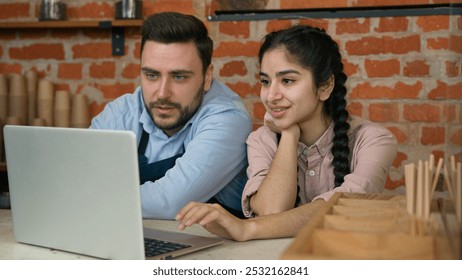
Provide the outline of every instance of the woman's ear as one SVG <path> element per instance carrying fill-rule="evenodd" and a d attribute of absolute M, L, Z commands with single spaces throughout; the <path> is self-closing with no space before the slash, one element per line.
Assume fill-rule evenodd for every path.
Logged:
<path fill-rule="evenodd" d="M 333 74 L 327 81 L 327 82 L 318 89 L 318 95 L 320 100 L 323 101 L 327 100 L 332 92 L 335 84 L 335 78 Z"/>

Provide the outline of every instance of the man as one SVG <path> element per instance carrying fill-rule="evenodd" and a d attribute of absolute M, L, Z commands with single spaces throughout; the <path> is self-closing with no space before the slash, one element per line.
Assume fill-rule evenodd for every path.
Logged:
<path fill-rule="evenodd" d="M 102 129 L 133 130 L 137 136 L 139 143 L 138 151 L 140 164 L 141 198 L 143 218 L 173 219 L 178 210 L 191 201 L 216 202 L 233 211 L 241 212 L 241 194 L 247 178 L 245 172 L 247 164 L 245 141 L 252 128 L 251 120 L 240 98 L 227 87 L 213 78 L 213 67 L 211 63 L 213 47 L 213 43 L 204 24 L 193 16 L 170 12 L 166 12 L 152 15 L 145 20 L 141 29 L 141 87 L 137 88 L 133 94 L 126 94 L 107 104 L 104 110 L 92 120 L 91 128 Z"/>

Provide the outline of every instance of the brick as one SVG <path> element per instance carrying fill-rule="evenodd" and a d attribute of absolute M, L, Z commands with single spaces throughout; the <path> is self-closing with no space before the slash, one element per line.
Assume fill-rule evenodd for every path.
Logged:
<path fill-rule="evenodd" d="M 449 29 L 449 17 L 445 15 L 434 15 L 432 16 L 420 16 L 418 17 L 416 22 L 423 32 L 429 32 Z"/>
<path fill-rule="evenodd" d="M 106 103 L 99 104 L 96 102 L 90 102 L 89 107 L 90 114 L 91 116 L 95 116 L 102 112 L 106 104 Z"/>
<path fill-rule="evenodd" d="M 404 153 L 398 151 L 398 152 L 392 164 L 392 166 L 397 167 L 395 168 L 400 168 L 402 165 L 404 161 L 408 159 L 408 156 Z"/>
<path fill-rule="evenodd" d="M 137 86 L 133 83 L 115 83 L 111 84 L 94 84 L 93 86 L 103 92 L 105 98 L 109 100 L 112 100 L 126 93 L 132 93 L 136 87 Z"/>
<path fill-rule="evenodd" d="M 252 114 L 254 118 L 262 121 L 264 120 L 264 116 L 266 112 L 266 110 L 262 103 L 260 102 L 255 102 L 253 108 L 253 114 Z"/>
<path fill-rule="evenodd" d="M 399 120 L 399 109 L 398 104 L 394 103 L 388 103 L 384 104 L 380 103 L 372 103 L 374 104 L 370 104 L 368 109 L 369 111 L 369 118 L 371 121 L 378 122 L 398 122 Z"/>
<path fill-rule="evenodd" d="M 457 146 L 462 146 L 462 129 L 458 129 L 451 137 L 450 135 L 450 139 L 451 143 Z"/>
<path fill-rule="evenodd" d="M 316 1 L 296 0 L 280 0 L 280 5 L 281 9 L 293 9 L 310 8 L 308 9 L 317 8 L 323 8 L 340 7 L 344 7 L 348 6 L 348 1 L 346 0 L 338 0 L 320 1 Z"/>
<path fill-rule="evenodd" d="M 391 180 L 389 175 L 387 177 L 384 188 L 389 190 L 393 190 L 404 185 L 404 178 L 402 178 L 399 180 Z"/>
<path fill-rule="evenodd" d="M 134 58 L 139 59 L 141 59 L 141 44 L 142 43 L 139 42 L 135 43 L 133 54 Z"/>
<path fill-rule="evenodd" d="M 431 38 L 427 39 L 427 49 L 432 50 L 448 50 L 449 48 L 449 39 L 447 38 Z"/>
<path fill-rule="evenodd" d="M 407 134 L 401 129 L 397 127 L 388 127 L 387 129 L 394 134 L 399 144 L 403 144 L 407 142 L 408 138 Z"/>
<path fill-rule="evenodd" d="M 80 31 L 77 29 L 66 29 L 60 28 L 62 29 L 52 29 L 48 32 L 50 32 L 50 37 L 56 39 L 75 39 L 72 37 L 76 37 L 79 35 Z"/>
<path fill-rule="evenodd" d="M 159 0 L 155 1 L 144 1 L 143 6 L 143 13 L 146 17 L 154 13 L 164 12 L 169 11 L 175 11 L 180 13 L 191 14 L 196 14 L 194 8 L 194 1 L 186 0 Z"/>
<path fill-rule="evenodd" d="M 408 121 L 423 122 L 440 122 L 440 107 L 435 105 L 423 104 L 405 104 L 403 108 L 403 116 L 404 120 Z"/>
<path fill-rule="evenodd" d="M 248 96 L 259 96 L 260 88 L 259 82 L 254 84 L 256 85 L 252 85 L 248 83 L 240 82 L 239 82 L 232 84 L 226 83 L 226 85 L 232 89 L 235 92 L 242 98 L 244 98 Z"/>
<path fill-rule="evenodd" d="M 14 47 L 10 48 L 9 53 L 10 58 L 13 59 L 27 60 L 36 59 L 52 59 L 63 60 L 65 56 L 64 52 L 64 48 L 62 44 L 53 44 L 37 43 L 26 46 L 22 47 Z"/>
<path fill-rule="evenodd" d="M 345 43 L 345 48 L 346 52 L 350 55 L 360 55 L 383 54 L 406 54 L 412 52 L 421 52 L 420 35 L 409 35 L 411 36 L 397 37 L 386 36 L 380 37 L 364 37 L 358 40 L 350 40 Z"/>
<path fill-rule="evenodd" d="M 344 69 L 344 73 L 348 76 L 346 77 L 350 77 L 354 75 L 358 75 L 360 74 L 359 69 L 359 65 L 355 63 L 351 62 L 348 61 L 344 59 L 342 62 L 343 62 Z"/>
<path fill-rule="evenodd" d="M 369 33 L 370 31 L 370 19 L 368 18 L 363 18 L 359 19 L 341 19 L 337 21 L 336 26 L 336 34 L 340 35 L 347 34 L 360 34 Z"/>
<path fill-rule="evenodd" d="M 17 40 L 16 39 L 16 30 L 9 30 L 5 29 L 7 30 L 2 30 L 0 33 L 0 40 L 5 41 Z"/>
<path fill-rule="evenodd" d="M 354 2 L 354 6 L 358 7 L 379 6 L 387 6 L 402 5 L 405 3 L 406 5 L 419 4 L 428 4 L 429 0 L 404 0 L 406 1 L 400 0 L 355 0 Z M 325 1 L 328 2 L 330 1 Z"/>
<path fill-rule="evenodd" d="M 132 63 L 130 63 L 123 68 L 122 75 L 123 78 L 131 79 L 135 79 L 139 77 L 140 75 L 140 64 Z"/>
<path fill-rule="evenodd" d="M 113 62 L 105 61 L 107 62 L 96 63 L 92 63 L 89 68 L 89 73 L 90 77 L 99 79 L 103 79 L 105 78 L 110 79 L 114 79 L 115 77 L 115 63 Z"/>
<path fill-rule="evenodd" d="M 225 77 L 231 77 L 235 75 L 244 76 L 247 74 L 247 69 L 244 61 L 231 61 L 229 62 L 224 64 L 220 70 L 220 76 Z"/>
<path fill-rule="evenodd" d="M 462 53 L 462 36 L 452 35 L 451 35 L 449 39 L 449 50 L 460 54 Z"/>
<path fill-rule="evenodd" d="M 316 27 L 324 30 L 328 30 L 329 28 L 329 21 L 324 19 L 300 19 L 298 22 L 298 24 L 307 25 L 314 27 Z"/>
<path fill-rule="evenodd" d="M 443 127 L 422 127 L 422 129 L 421 144 L 426 145 L 435 145 L 444 144 L 445 142 L 445 128 Z"/>
<path fill-rule="evenodd" d="M 391 89 L 391 87 L 378 85 L 379 86 L 373 86 L 368 83 L 363 83 L 359 84 L 351 90 L 350 94 L 350 98 L 376 99 L 398 99 L 409 98 L 414 99 L 418 97 L 420 91 L 421 91 L 423 87 L 422 82 L 418 81 L 412 85 L 408 85 L 401 82 L 397 82 Z"/>
<path fill-rule="evenodd" d="M 74 59 L 85 58 L 95 58 L 93 59 L 111 58 L 112 56 L 112 47 L 110 42 L 106 42 L 108 43 L 94 43 L 78 44 L 73 46 L 72 49 L 73 53 L 73 57 Z"/>
<path fill-rule="evenodd" d="M 456 77 L 460 75 L 459 68 L 458 64 L 461 64 L 456 61 L 445 61 L 445 72 L 448 77 Z"/>
<path fill-rule="evenodd" d="M 294 24 L 292 20 L 269 20 L 266 24 L 266 32 L 268 33 L 279 30 L 291 27 Z"/>
<path fill-rule="evenodd" d="M 19 39 L 23 40 L 36 39 L 40 39 L 48 37 L 48 35 L 49 31 L 45 29 L 33 30 L 29 30 L 25 29 L 27 30 L 21 30 L 18 34 Z"/>
<path fill-rule="evenodd" d="M 65 90 L 70 91 L 70 88 L 69 84 L 65 83 L 54 83 L 54 87 L 55 91 L 61 90 Z"/>
<path fill-rule="evenodd" d="M 91 39 L 98 40 L 111 40 L 111 33 L 103 30 L 97 29 L 85 29 L 81 31 L 83 35 L 84 36 Z"/>
<path fill-rule="evenodd" d="M 443 121 L 448 122 L 452 122 L 456 120 L 456 105 L 452 104 L 448 104 L 444 106 L 443 119 Z M 460 105 L 459 106 L 460 108 Z M 462 119 L 462 116 L 461 117 Z"/>
<path fill-rule="evenodd" d="M 80 80 L 82 79 L 82 71 L 83 65 L 80 63 L 60 63 L 58 66 L 58 70 L 57 77 L 61 79 L 65 79 Z"/>
<path fill-rule="evenodd" d="M 446 83 L 441 81 L 437 81 L 437 86 L 428 93 L 428 98 L 431 99 L 458 99 L 458 100 L 462 99 L 462 92 L 461 90 L 462 86 L 462 82 L 454 83 L 456 84 L 449 85 Z"/>
<path fill-rule="evenodd" d="M 5 4 L 0 4 L 0 18 L 1 20 L 6 19 L 14 19 L 24 17 L 29 17 L 30 4 L 28 3 L 3 3 Z"/>
<path fill-rule="evenodd" d="M 70 5 L 67 9 L 67 15 L 69 19 L 78 19 L 89 18 L 94 19 L 105 18 L 103 19 L 110 18 L 114 18 L 115 14 L 114 9 L 114 5 L 106 2 L 110 1 L 106 1 L 102 2 L 90 2 L 86 4 L 74 7 Z"/>
<path fill-rule="evenodd" d="M 383 18 L 379 18 L 379 22 L 378 26 L 374 29 L 374 31 L 379 32 L 400 32 L 407 31 L 408 27 L 409 21 L 407 17 L 381 17 Z"/>
<path fill-rule="evenodd" d="M 250 22 L 248 21 L 224 21 L 218 23 L 219 32 L 225 34 L 230 35 L 237 38 L 249 38 L 250 32 Z"/>
<path fill-rule="evenodd" d="M 430 75 L 430 67 L 425 61 L 421 60 L 417 60 L 415 61 L 406 62 L 406 63 L 403 69 L 403 74 L 408 77 L 426 77 Z"/>
<path fill-rule="evenodd" d="M 349 114 L 357 116 L 362 117 L 363 113 L 363 107 L 362 103 L 358 102 L 350 102 L 347 106 L 347 110 L 349 113 Z"/>
<path fill-rule="evenodd" d="M 400 71 L 400 64 L 399 60 L 395 59 L 383 60 L 376 60 L 366 59 L 365 62 L 365 67 L 368 77 L 391 77 L 397 75 L 399 75 Z"/>
<path fill-rule="evenodd" d="M 22 74 L 22 68 L 23 70 L 22 64 L 16 63 L 0 63 L 0 73 L 4 74 L 8 74 L 13 73 Z"/>
<path fill-rule="evenodd" d="M 240 56 L 255 57 L 258 53 L 259 48 L 261 43 L 253 41 L 249 42 L 242 43 L 240 42 L 221 42 L 215 50 L 214 53 L 214 57 L 227 57 Z"/>

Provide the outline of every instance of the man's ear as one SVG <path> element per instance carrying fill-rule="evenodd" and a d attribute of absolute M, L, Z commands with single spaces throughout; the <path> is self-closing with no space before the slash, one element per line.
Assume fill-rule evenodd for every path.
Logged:
<path fill-rule="evenodd" d="M 335 84 L 335 78 L 333 74 L 327 81 L 327 82 L 318 89 L 318 95 L 320 100 L 323 101 L 327 100 L 330 96 L 330 94 L 331 94 Z"/>
<path fill-rule="evenodd" d="M 213 64 L 210 64 L 207 68 L 206 73 L 205 71 L 204 84 L 204 90 L 207 91 L 210 89 L 213 78 Z"/>

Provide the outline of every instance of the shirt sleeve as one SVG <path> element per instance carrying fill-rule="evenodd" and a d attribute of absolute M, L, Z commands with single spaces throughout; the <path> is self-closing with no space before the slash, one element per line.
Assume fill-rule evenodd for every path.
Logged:
<path fill-rule="evenodd" d="M 203 117 L 198 120 L 199 124 L 191 127 L 194 131 L 194 136 L 187 146 L 184 154 L 176 162 L 175 166 L 168 171 L 164 177 L 154 182 L 147 182 L 141 186 L 141 197 L 143 218 L 172 219 L 184 205 L 191 201 L 205 202 L 216 194 L 247 166 L 246 148 L 245 141 L 251 130 L 251 121 L 249 116 L 239 111 L 228 110 Z"/>
<path fill-rule="evenodd" d="M 250 205 L 250 197 L 255 193 L 256 193 L 261 184 L 268 173 L 277 150 L 277 142 L 276 133 L 272 132 L 268 127 L 262 126 L 250 134 L 247 140 L 247 152 L 249 164 L 247 170 L 248 180 L 243 191 L 242 198 L 242 208 L 243 212 L 246 217 L 251 217 L 254 215 Z"/>
<path fill-rule="evenodd" d="M 320 199 L 327 200 L 332 196 L 334 192 L 378 193 L 383 191 L 387 176 L 390 168 L 397 153 L 397 141 L 395 137 L 391 132 L 384 128 L 372 123 L 360 125 L 353 135 L 353 139 L 354 143 L 352 151 L 351 164 L 351 173 L 345 176 L 343 184 L 332 190 L 319 195 L 312 200 Z"/>

